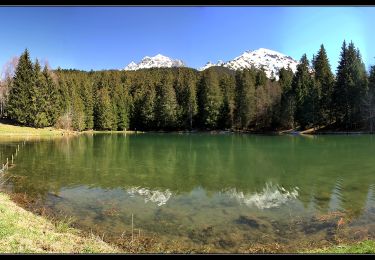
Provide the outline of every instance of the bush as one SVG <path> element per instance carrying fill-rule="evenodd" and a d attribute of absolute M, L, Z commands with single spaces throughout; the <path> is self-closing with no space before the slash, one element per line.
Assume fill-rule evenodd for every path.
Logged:
<path fill-rule="evenodd" d="M 70 130 L 72 130 L 72 118 L 71 113 L 68 112 L 58 118 L 56 122 L 55 127 L 59 129 Z"/>

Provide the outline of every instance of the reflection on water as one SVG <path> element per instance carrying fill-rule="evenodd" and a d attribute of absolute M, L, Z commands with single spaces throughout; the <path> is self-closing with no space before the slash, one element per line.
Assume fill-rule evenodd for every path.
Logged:
<path fill-rule="evenodd" d="M 225 192 L 227 194 L 231 197 L 244 204 L 248 206 L 255 206 L 260 209 L 266 209 L 280 206 L 284 204 L 290 200 L 297 198 L 298 194 L 298 187 L 293 188 L 291 191 L 288 191 L 278 185 L 274 185 L 271 183 L 266 183 L 266 185 L 260 193 L 256 192 L 253 194 L 245 194 L 241 191 L 238 192 L 235 188 L 233 188 Z"/>
<path fill-rule="evenodd" d="M 158 206 L 161 206 L 167 203 L 167 202 L 170 198 L 172 194 L 168 189 L 164 191 L 154 190 L 147 189 L 147 188 L 134 187 L 129 189 L 128 188 L 127 192 L 132 195 L 136 194 L 141 196 L 144 197 L 145 204 L 149 201 L 156 203 L 157 203 Z"/>
<path fill-rule="evenodd" d="M 348 236 L 360 236 L 375 237 L 375 199 L 374 195 L 375 167 L 372 156 L 375 150 L 374 136 L 321 136 L 310 138 L 299 136 L 259 136 L 228 134 L 223 135 L 197 134 L 175 134 L 109 135 L 99 134 L 65 139 L 30 141 L 20 150 L 15 166 L 8 171 L 10 178 L 6 187 L 16 193 L 25 193 L 42 199 L 44 204 L 57 212 L 73 216 L 81 226 L 120 235 L 131 226 L 131 215 L 134 215 L 136 225 L 145 232 L 155 233 L 167 241 L 173 238 L 192 245 L 210 245 L 219 251 L 234 252 L 254 242 L 273 242 L 291 244 L 302 240 L 315 241 L 331 241 L 338 235 L 337 222 L 342 216 L 345 220 Z M 0 146 L 0 155 L 3 161 L 14 149 L 17 143 L 2 142 Z"/>
<path fill-rule="evenodd" d="M 237 191 L 235 187 L 222 192 L 221 193 L 230 197 L 234 199 L 240 203 L 250 207 L 254 206 L 260 209 L 265 209 L 277 207 L 281 206 L 289 201 L 298 197 L 298 186 L 289 191 L 278 185 L 274 185 L 271 183 L 266 183 L 265 187 L 263 188 L 261 192 L 257 192 L 249 194 L 241 191 Z M 168 189 L 164 191 L 155 190 L 151 190 L 146 188 L 138 187 L 134 187 L 127 189 L 125 189 L 127 193 L 133 196 L 137 195 L 143 197 L 144 197 L 145 204 L 150 201 L 155 203 L 159 206 L 165 205 L 172 196 L 172 192 Z"/>

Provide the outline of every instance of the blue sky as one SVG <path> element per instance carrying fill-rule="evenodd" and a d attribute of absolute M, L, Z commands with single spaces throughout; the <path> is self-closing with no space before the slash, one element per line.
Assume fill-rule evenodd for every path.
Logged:
<path fill-rule="evenodd" d="M 21 54 L 25 48 L 28 48 L 33 59 L 38 58 L 49 61 L 52 68 L 74 68 L 86 70 L 117 69 L 123 68 L 131 61 L 139 62 L 144 56 L 153 56 L 159 53 L 174 58 L 182 59 L 189 67 L 201 67 L 208 61 L 230 60 L 248 50 L 267 48 L 283 53 L 299 60 L 304 52 L 310 60 L 322 42 L 326 46 L 333 72 L 336 68 L 343 40 L 353 41 L 360 50 L 367 68 L 375 62 L 375 35 L 371 27 L 375 22 L 375 7 L 369 7 L 56 7 L 0 7 L 1 32 L 0 43 L 0 66 L 13 57 Z"/>

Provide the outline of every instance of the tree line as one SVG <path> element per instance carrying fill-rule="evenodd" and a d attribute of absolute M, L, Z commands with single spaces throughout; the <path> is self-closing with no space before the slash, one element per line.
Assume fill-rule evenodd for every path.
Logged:
<path fill-rule="evenodd" d="M 375 65 L 367 73 L 359 51 L 352 42 L 347 44 L 344 40 L 335 76 L 332 72 L 327 55 L 323 44 L 310 62 L 304 53 L 294 74 L 290 68 L 282 68 L 279 72 L 279 80 L 269 79 L 263 70 L 254 68 L 236 71 L 221 67 L 212 67 L 201 72 L 190 68 L 155 68 L 133 71 L 105 70 L 107 71 L 51 70 L 46 66 L 42 68 L 38 60 L 32 63 L 28 49 L 19 57 L 14 73 L 1 82 L 0 94 L 1 114 L 19 124 L 36 127 L 52 126 L 80 131 L 89 129 L 106 130 L 186 130 L 199 129 L 203 130 L 228 129 L 262 131 L 270 131 L 288 129 L 304 129 L 314 127 L 324 127 L 341 130 L 367 129 L 373 132 L 375 120 Z"/>

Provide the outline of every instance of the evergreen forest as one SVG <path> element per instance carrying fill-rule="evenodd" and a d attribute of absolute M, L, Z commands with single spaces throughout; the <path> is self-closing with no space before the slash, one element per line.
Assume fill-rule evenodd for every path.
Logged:
<path fill-rule="evenodd" d="M 360 53 L 352 42 L 348 44 L 343 41 L 338 65 L 334 74 L 323 44 L 310 61 L 303 55 L 294 74 L 290 68 L 282 68 L 279 72 L 279 80 L 269 79 L 263 70 L 254 68 L 236 71 L 221 67 L 212 67 L 202 71 L 186 67 L 145 69 L 134 71 L 113 70 L 93 71 L 85 71 L 61 69 L 52 70 L 46 65 L 42 66 L 38 60 L 32 61 L 28 49 L 24 51 L 15 64 L 13 73 L 9 73 L 1 82 L 1 116 L 17 124 L 40 128 L 50 126 L 79 131 L 94 129 L 99 130 L 129 130 L 156 131 L 213 130 L 274 131 L 293 129 L 326 128 L 338 130 L 365 130 L 373 132 L 375 124 L 375 65 L 367 72 Z"/>

